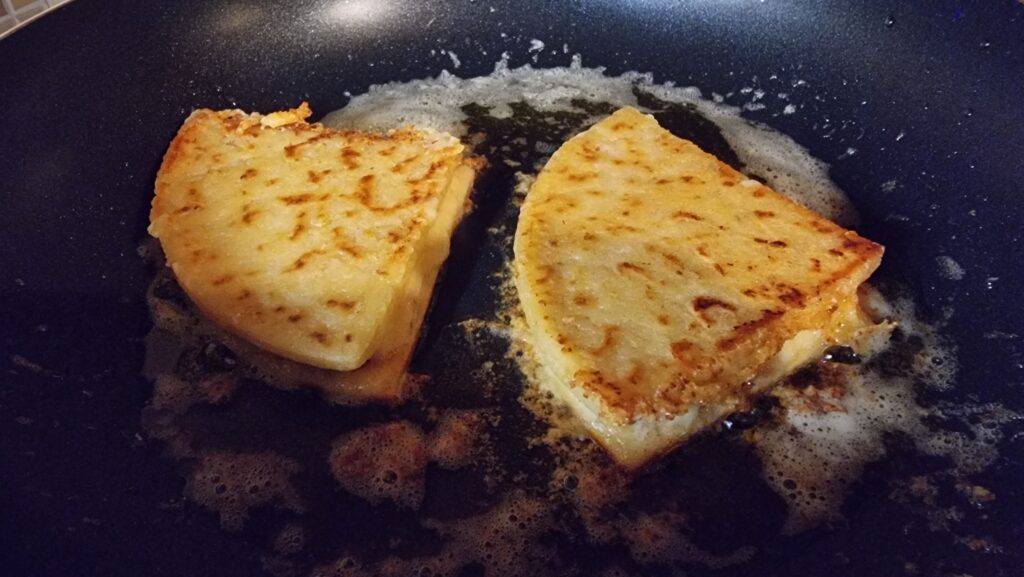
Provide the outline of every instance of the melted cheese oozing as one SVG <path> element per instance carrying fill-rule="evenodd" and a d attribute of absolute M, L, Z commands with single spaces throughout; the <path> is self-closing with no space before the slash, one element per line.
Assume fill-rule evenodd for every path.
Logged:
<path fill-rule="evenodd" d="M 594 436 L 623 465 L 635 467 L 668 450 L 704 426 L 743 406 L 750 397 L 801 365 L 821 355 L 827 345 L 850 342 L 876 330 L 857 305 L 857 288 L 879 264 L 883 248 L 822 218 L 725 165 L 690 142 L 674 137 L 651 117 L 627 107 L 562 145 L 539 175 L 522 208 L 515 241 L 516 284 L 544 383 L 573 409 Z"/>

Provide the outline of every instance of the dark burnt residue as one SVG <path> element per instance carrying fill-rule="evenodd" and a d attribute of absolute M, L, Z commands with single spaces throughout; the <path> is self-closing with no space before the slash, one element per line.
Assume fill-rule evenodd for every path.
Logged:
<path fill-rule="evenodd" d="M 777 410 L 780 404 L 776 397 L 769 395 L 760 395 L 753 399 L 748 410 L 735 412 L 724 418 L 720 424 L 720 430 L 727 432 L 740 432 L 754 427 L 772 418 L 777 417 Z"/>
<path fill-rule="evenodd" d="M 922 339 L 914 335 L 907 335 L 901 328 L 896 328 L 892 333 L 888 347 L 871 358 L 866 365 L 868 369 L 876 371 L 886 377 L 909 377 L 915 374 L 914 364 L 917 357 L 924 351 L 925 345 Z"/>
<path fill-rule="evenodd" d="M 837 346 L 828 347 L 823 356 L 823 360 L 830 362 L 854 365 L 859 364 L 863 362 L 862 358 L 858 355 L 854 349 L 848 346 Z"/>

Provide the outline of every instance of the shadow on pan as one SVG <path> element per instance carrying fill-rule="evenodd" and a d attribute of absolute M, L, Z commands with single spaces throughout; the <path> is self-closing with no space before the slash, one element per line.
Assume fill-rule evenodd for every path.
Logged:
<path fill-rule="evenodd" d="M 264 543 L 222 532 L 215 518 L 200 509 L 179 506 L 183 483 L 157 447 L 140 442 L 139 413 L 151 391 L 138 374 L 149 324 L 145 308 L 146 267 L 135 251 L 144 233 L 151 183 L 163 151 L 184 115 L 196 106 L 272 110 L 307 99 L 319 113 L 337 108 L 372 83 L 434 75 L 445 67 L 466 76 L 487 73 L 504 50 L 514 66 L 532 61 L 531 39 L 582 54 L 584 65 L 654 72 L 656 77 L 726 95 L 756 83 L 769 93 L 788 92 L 802 113 L 786 117 L 774 106 L 748 114 L 791 135 L 833 166 L 833 178 L 848 192 L 864 216 L 864 232 L 889 246 L 884 273 L 904 278 L 931 315 L 951 314 L 945 329 L 957 345 L 962 364 L 957 391 L 1019 408 L 1024 360 L 1018 339 L 1011 338 L 1024 319 L 1015 295 L 1024 267 L 1013 249 L 1024 227 L 1015 167 L 1024 156 L 1024 129 L 1018 101 L 1024 79 L 1024 7 L 1014 2 L 943 2 L 926 6 L 879 2 L 857 7 L 828 7 L 810 3 L 594 3 L 557 7 L 511 3 L 297 2 L 285 4 L 181 2 L 166 6 L 78 1 L 0 41 L 1 187 L 0 297 L 3 376 L 0 380 L 0 559 L 13 575 L 255 574 L 262 570 Z M 929 557 L 934 574 L 957 574 L 966 566 L 979 575 L 1015 574 L 1019 550 L 1000 556 L 952 548 L 879 497 L 890 471 L 869 471 L 848 524 L 826 534 L 810 533 L 726 573 L 904 574 Z M 1007 544 L 1022 543 L 1021 440 L 1010 438 L 1005 459 L 983 479 L 998 494 L 1001 514 L 987 524 Z M 962 279 L 943 277 L 935 260 L 946 255 L 965 265 Z M 539 66 L 565 65 L 567 55 L 537 54 Z M 473 298 L 450 308 L 452 317 L 472 314 Z M 471 250 L 460 253 L 473 263 L 487 262 L 488 253 Z M 441 331 L 428 335 L 428 345 L 445 339 Z"/>

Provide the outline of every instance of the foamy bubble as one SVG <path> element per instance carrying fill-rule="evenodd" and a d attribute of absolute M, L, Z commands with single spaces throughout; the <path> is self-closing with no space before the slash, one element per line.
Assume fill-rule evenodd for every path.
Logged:
<path fill-rule="evenodd" d="M 293 555 L 303 550 L 306 540 L 305 531 L 301 525 L 289 523 L 282 528 L 275 537 L 272 546 L 273 550 L 277 553 L 283 555 Z"/>
<path fill-rule="evenodd" d="M 863 466 L 885 456 L 884 435 L 897 431 L 908 436 L 923 453 L 949 459 L 954 474 L 963 475 L 975 473 L 991 464 L 998 456 L 996 445 L 1003 435 L 1003 426 L 1022 417 L 997 404 L 972 405 L 942 402 L 925 409 L 915 401 L 914 390 L 915 382 L 939 391 L 951 388 L 956 374 L 955 354 L 950 344 L 940 337 L 937 328 L 917 318 L 912 301 L 900 296 L 884 304 L 875 292 L 868 301 L 874 309 L 899 323 L 900 339 L 880 355 L 913 355 L 896 361 L 899 372 L 883 363 L 868 362 L 869 370 L 832 367 L 843 372 L 843 388 L 830 403 L 831 410 L 807 410 L 802 395 L 783 388 L 778 391 L 785 411 L 782 422 L 757 429 L 749 435 L 762 458 L 765 478 L 788 503 L 790 508 L 786 531 L 792 533 L 838 516 L 849 485 L 858 478 Z M 954 421 L 960 426 L 954 431 L 928 425 L 928 417 Z"/>
<path fill-rule="evenodd" d="M 342 487 L 349 492 L 376 504 L 388 499 L 403 508 L 418 509 L 423 499 L 425 489 L 426 449 L 424 435 L 418 426 L 403 420 L 364 428 L 345 434 L 334 442 L 329 458 L 331 472 Z"/>
<path fill-rule="evenodd" d="M 304 506 L 291 482 L 291 477 L 299 471 L 298 465 L 292 460 L 270 451 L 255 453 L 235 453 L 224 451 L 208 451 L 200 455 L 196 467 L 187 480 L 184 494 L 190 499 L 219 514 L 222 526 L 230 530 L 242 529 L 251 508 L 272 503 L 292 512 L 303 512 Z"/>
<path fill-rule="evenodd" d="M 393 557 L 374 563 L 365 564 L 352 557 L 344 557 L 329 565 L 316 568 L 311 577 L 346 577 L 383 576 L 406 577 L 413 575 L 457 575 L 462 568 L 475 563 L 484 569 L 483 574 L 507 577 L 529 577 L 548 573 L 556 555 L 553 549 L 541 541 L 540 537 L 556 525 L 546 502 L 517 491 L 508 495 L 492 509 L 480 515 L 449 521 L 427 520 L 424 524 L 437 532 L 444 542 L 442 550 L 436 554 L 408 559 Z"/>
<path fill-rule="evenodd" d="M 443 414 L 435 428 L 430 434 L 427 441 L 427 450 L 430 460 L 447 469 L 456 469 L 467 465 L 471 463 L 480 447 L 484 430 L 484 421 L 479 411 L 463 410 L 465 411 L 448 411 Z"/>
<path fill-rule="evenodd" d="M 685 534 L 685 517 L 677 513 L 665 511 L 654 513 L 641 513 L 629 519 L 620 520 L 619 524 L 631 556 L 639 563 L 647 565 L 653 564 L 664 565 L 697 563 L 716 569 L 749 561 L 756 551 L 753 547 L 745 546 L 726 556 L 719 556 L 708 553 L 693 543 Z"/>

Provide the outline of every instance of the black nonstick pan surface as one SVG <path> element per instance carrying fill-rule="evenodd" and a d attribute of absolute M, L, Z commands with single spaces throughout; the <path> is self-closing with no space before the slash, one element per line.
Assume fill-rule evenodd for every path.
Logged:
<path fill-rule="evenodd" d="M 256 575 L 267 570 L 265 526 L 280 520 L 257 517 L 250 532 L 225 532 L 214 514 L 182 501 L 183 480 L 159 444 L 145 441 L 140 417 L 152 387 L 140 374 L 149 319 L 145 297 L 153 269 L 137 253 L 145 232 L 154 176 L 167 144 L 186 115 L 196 107 L 276 111 L 307 99 L 318 114 L 337 109 L 375 83 L 428 77 L 454 65 L 441 48 L 458 52 L 460 77 L 488 74 L 503 51 L 510 54 L 509 65 L 565 66 L 569 55 L 528 52 L 532 38 L 581 54 L 585 66 L 607 66 L 609 75 L 634 70 L 709 93 L 734 94 L 756 81 L 767 90 L 790 91 L 802 114 L 789 116 L 769 108 L 744 113 L 785 133 L 832 165 L 831 175 L 862 213 L 861 232 L 888 246 L 882 273 L 909 287 L 923 314 L 945 319 L 942 332 L 957 346 L 960 369 L 952 398 L 1024 411 L 1024 372 L 1021 235 L 1024 228 L 1020 178 L 1024 154 L 1024 5 L 1014 1 L 828 3 L 796 1 L 661 2 L 342 2 L 108 2 L 76 0 L 0 41 L 0 575 Z M 1011 431 L 1000 443 L 1000 459 L 975 480 L 996 493 L 998 506 L 969 515 L 965 532 L 1000 543 L 998 548 L 964 546 L 888 498 L 894 476 L 910 477 L 927 463 L 895 457 L 870 466 L 847 502 L 845 523 L 789 538 L 764 538 L 780 504 L 737 481 L 736 499 L 721 511 L 703 508 L 708 539 L 750 538 L 763 546 L 750 562 L 721 570 L 728 575 L 1024 575 L 1024 437 Z M 485 199 L 457 235 L 442 294 L 414 363 L 457 403 L 462 368 L 477 363 L 444 327 L 493 307 L 494 291 L 479 275 L 499 262 L 498 248 L 479 243 L 480 232 L 507 216 Z M 205 430 L 205 434 L 268 439 L 289 447 L 322 446 L 354 419 L 307 396 L 253 392 L 248 429 Z M 310 538 L 309 556 L 332 549 L 340 539 L 371 542 L 396 531 L 402 515 L 361 506 L 323 488 L 314 521 L 331 537 Z M 691 456 L 712 471 L 744 467 L 744 455 L 721 455 L 696 447 Z M 504 439 L 509 460 L 522 455 L 513 433 L 530 427 L 526 414 Z M 614 552 L 569 548 L 579 567 Z M 963 275 L 943 274 L 940 255 L 962 264 Z M 511 176 L 497 171 L 483 184 L 499 190 Z M 302 425 L 277 425 L 290 414 Z M 906 452 L 895 439 L 890 454 Z"/>

